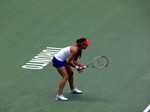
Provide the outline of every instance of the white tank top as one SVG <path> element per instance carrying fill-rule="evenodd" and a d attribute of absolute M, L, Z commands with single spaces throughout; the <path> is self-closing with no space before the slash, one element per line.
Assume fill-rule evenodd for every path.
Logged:
<path fill-rule="evenodd" d="M 56 54 L 55 53 L 55 58 L 59 60 L 59 61 L 63 61 L 67 59 L 70 55 L 71 54 L 70 47 L 72 46 L 67 46 L 69 47 L 66 47 L 62 49 Z"/>

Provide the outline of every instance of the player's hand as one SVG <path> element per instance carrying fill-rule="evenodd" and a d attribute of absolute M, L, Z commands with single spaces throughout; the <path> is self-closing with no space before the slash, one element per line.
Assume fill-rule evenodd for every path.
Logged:
<path fill-rule="evenodd" d="M 81 64 L 76 65 L 83 68 L 83 65 Z"/>
<path fill-rule="evenodd" d="M 79 65 L 78 67 L 78 65 L 75 67 L 79 73 L 82 73 L 83 71 L 83 66 Z"/>
<path fill-rule="evenodd" d="M 79 73 L 83 73 L 83 68 L 81 68 L 79 69 L 78 70 Z"/>

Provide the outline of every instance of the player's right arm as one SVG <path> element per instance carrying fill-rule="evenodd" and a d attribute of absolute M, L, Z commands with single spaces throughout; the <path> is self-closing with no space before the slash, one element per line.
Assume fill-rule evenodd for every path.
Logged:
<path fill-rule="evenodd" d="M 74 64 L 73 61 L 75 58 L 77 54 L 77 48 L 75 46 L 71 46 L 70 50 L 71 52 L 71 54 L 68 59 L 68 64 L 73 67 L 75 68 L 76 66 L 75 62 Z"/>
<path fill-rule="evenodd" d="M 80 65 L 79 67 L 79 64 L 77 60 L 78 58 L 77 54 L 78 50 L 77 47 L 73 46 L 72 46 L 70 50 L 71 50 L 71 54 L 69 58 L 68 59 L 68 64 L 73 67 L 77 69 L 79 73 L 82 73 L 82 69 Z"/>

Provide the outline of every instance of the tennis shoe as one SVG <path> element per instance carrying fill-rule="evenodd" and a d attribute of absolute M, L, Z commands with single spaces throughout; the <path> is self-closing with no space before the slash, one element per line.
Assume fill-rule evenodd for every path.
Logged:
<path fill-rule="evenodd" d="M 68 98 L 67 98 L 61 94 L 62 95 L 56 95 L 55 100 L 68 101 Z"/>
<path fill-rule="evenodd" d="M 74 94 L 82 94 L 82 91 L 77 88 L 73 88 L 75 89 L 71 89 L 69 92 L 69 93 Z"/>

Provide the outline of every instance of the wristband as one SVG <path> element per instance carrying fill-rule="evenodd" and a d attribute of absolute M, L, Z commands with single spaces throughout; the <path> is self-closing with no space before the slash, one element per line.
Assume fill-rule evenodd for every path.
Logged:
<path fill-rule="evenodd" d="M 82 64 L 78 64 L 77 66 L 82 67 Z"/>
<path fill-rule="evenodd" d="M 76 65 L 75 68 L 77 69 L 81 68 L 80 67 Z"/>

